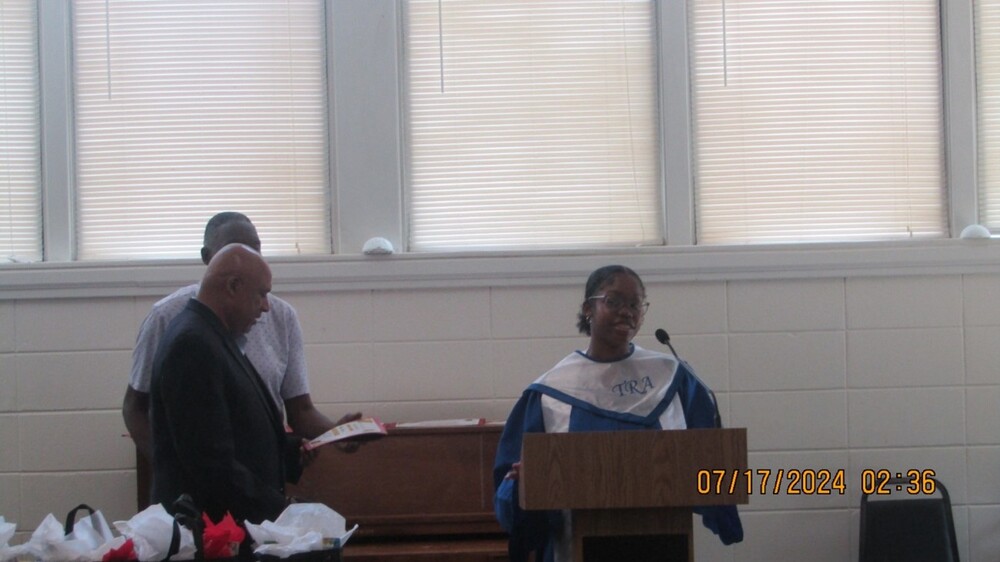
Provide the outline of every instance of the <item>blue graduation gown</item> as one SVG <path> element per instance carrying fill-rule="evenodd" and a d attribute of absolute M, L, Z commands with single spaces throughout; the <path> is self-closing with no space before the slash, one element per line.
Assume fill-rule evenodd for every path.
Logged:
<path fill-rule="evenodd" d="M 520 456 L 523 434 L 529 432 L 588 431 L 610 431 L 656 429 L 716 428 L 716 406 L 710 391 L 691 371 L 686 364 L 669 355 L 634 347 L 626 358 L 610 362 L 595 362 L 579 351 L 571 354 L 526 389 L 508 417 L 498 448 L 493 472 L 495 489 L 494 508 L 500 524 L 510 535 L 510 553 L 512 562 L 526 561 L 530 552 L 536 552 L 547 562 L 554 561 L 555 544 L 564 531 L 563 513 L 559 511 L 524 511 L 518 505 L 516 481 L 503 478 Z M 743 541 L 742 527 L 735 505 L 696 508 L 706 527 L 718 535 L 725 545 Z"/>

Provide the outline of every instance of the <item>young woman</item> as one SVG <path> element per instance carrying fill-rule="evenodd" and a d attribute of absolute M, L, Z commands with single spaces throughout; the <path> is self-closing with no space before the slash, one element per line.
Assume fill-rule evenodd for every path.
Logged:
<path fill-rule="evenodd" d="M 632 343 L 642 324 L 648 305 L 644 286 L 638 275 L 626 266 L 613 265 L 600 268 L 590 275 L 578 316 L 578 330 L 590 337 L 588 349 L 571 353 L 526 389 L 509 416 L 500 442 L 494 467 L 495 509 L 498 520 L 510 536 L 511 562 L 527 561 L 530 553 L 535 551 L 537 561 L 559 562 L 572 560 L 571 543 L 571 522 L 567 511 L 524 511 L 518 506 L 517 487 L 520 465 L 519 458 L 523 434 L 529 432 L 616 431 L 626 430 L 703 428 L 715 427 L 717 408 L 710 391 L 687 367 L 672 355 L 642 349 Z M 696 509 L 702 515 L 704 524 L 727 544 L 742 541 L 743 531 L 735 506 Z"/>

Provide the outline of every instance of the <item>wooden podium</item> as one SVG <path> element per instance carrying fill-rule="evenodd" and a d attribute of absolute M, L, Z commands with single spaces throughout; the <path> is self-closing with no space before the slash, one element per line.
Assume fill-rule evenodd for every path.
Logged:
<path fill-rule="evenodd" d="M 519 490 L 520 508 L 531 510 L 571 510 L 574 562 L 666 560 L 693 560 L 692 507 L 748 503 L 746 428 L 725 429 L 559 433 L 530 433 L 523 436 Z M 738 483 L 731 491 L 729 485 L 735 473 Z M 725 477 L 717 489 L 720 476 Z"/>

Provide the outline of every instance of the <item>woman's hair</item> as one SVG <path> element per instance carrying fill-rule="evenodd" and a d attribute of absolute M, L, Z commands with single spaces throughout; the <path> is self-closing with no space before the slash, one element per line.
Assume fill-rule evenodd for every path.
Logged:
<path fill-rule="evenodd" d="M 599 268 L 590 274 L 585 287 L 585 297 L 578 313 L 578 320 L 577 325 L 579 332 L 589 336 L 591 332 L 589 318 L 586 317 L 583 311 L 583 307 L 591 297 L 595 296 L 598 291 L 612 280 L 616 276 L 620 274 L 624 274 L 632 276 L 637 282 L 645 294 L 645 288 L 643 282 L 637 273 L 628 267 L 620 265 L 609 265 Z"/>

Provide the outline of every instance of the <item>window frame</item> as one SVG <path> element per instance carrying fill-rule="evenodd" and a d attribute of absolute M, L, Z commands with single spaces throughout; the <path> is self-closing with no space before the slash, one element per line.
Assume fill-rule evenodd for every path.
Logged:
<path fill-rule="evenodd" d="M 691 280 L 824 277 L 850 275 L 940 274 L 1000 272 L 1000 248 L 987 242 L 957 240 L 964 226 L 977 223 L 974 46 L 972 5 L 965 0 L 941 0 L 944 93 L 945 157 L 951 239 L 918 242 L 761 245 L 706 247 L 694 245 L 689 81 L 687 71 L 687 2 L 657 1 L 663 190 L 666 246 L 655 248 L 520 252 L 464 252 L 441 254 L 406 254 L 403 194 L 407 179 L 403 160 L 401 0 L 330 1 L 327 12 L 331 183 L 334 255 L 274 259 L 276 286 L 283 291 L 543 284 L 575 282 L 595 267 L 612 261 L 632 264 L 653 280 Z M 69 0 L 39 3 L 43 133 L 43 238 L 47 262 L 35 264 L 13 264 L 0 266 L 0 300 L 54 296 L 159 295 L 201 274 L 197 255 L 188 260 L 130 262 L 73 262 L 73 205 L 71 53 Z M 361 255 L 364 242 L 375 235 L 389 239 L 398 253 L 385 259 Z M 86 275 L 64 275 L 68 270 Z"/>

